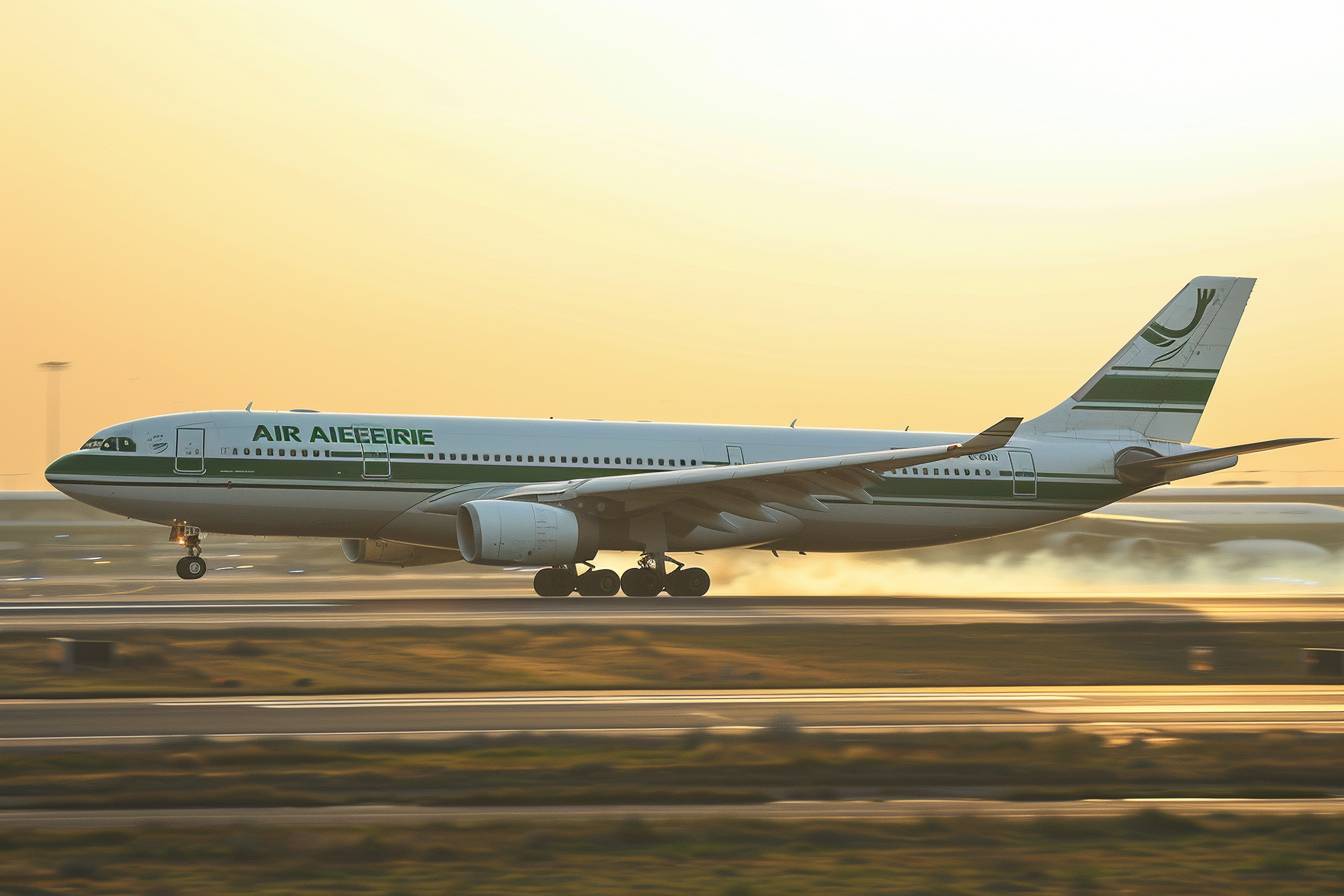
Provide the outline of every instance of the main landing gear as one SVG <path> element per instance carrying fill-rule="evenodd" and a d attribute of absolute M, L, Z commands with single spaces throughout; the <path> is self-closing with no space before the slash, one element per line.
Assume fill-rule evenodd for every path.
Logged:
<path fill-rule="evenodd" d="M 710 586 L 710 576 L 703 568 L 688 567 L 664 555 L 644 555 L 637 566 L 618 576 L 613 570 L 593 568 L 589 563 L 587 572 L 577 573 L 574 566 L 560 566 L 541 569 L 534 576 L 534 589 L 540 597 L 564 597 L 576 591 L 583 596 L 614 596 L 619 590 L 632 597 L 653 597 L 664 591 L 673 596 L 697 597 L 706 594 Z M 671 572 L 665 572 L 665 563 L 671 561 L 677 568 Z"/>
<path fill-rule="evenodd" d="M 576 591 L 583 596 L 614 596 L 619 592 L 621 581 L 617 573 L 609 569 L 597 569 L 585 562 L 586 572 L 578 573 L 575 567 L 570 565 L 545 568 L 538 571 L 534 577 L 534 589 L 539 596 L 552 597 L 560 597 L 567 596 Z"/>
<path fill-rule="evenodd" d="M 206 563 L 201 556 L 201 544 L 202 534 L 199 528 L 182 523 L 175 522 L 170 531 L 170 541 L 184 546 L 188 553 L 176 563 L 176 571 L 180 578 L 187 580 L 195 580 L 203 577 L 207 569 Z"/>

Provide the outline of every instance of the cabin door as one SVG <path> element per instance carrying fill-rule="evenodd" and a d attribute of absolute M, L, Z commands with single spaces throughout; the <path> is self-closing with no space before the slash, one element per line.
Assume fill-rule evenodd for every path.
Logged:
<path fill-rule="evenodd" d="M 1037 497 L 1037 475 L 1032 454 L 1029 450 L 1021 449 L 1009 449 L 1007 452 L 1013 472 L 1013 496 L 1016 498 L 1033 499 Z"/>
<path fill-rule="evenodd" d="M 205 431 L 201 428 L 177 428 L 176 433 L 176 450 L 174 468 L 177 474 L 199 475 L 205 472 L 204 456 L 205 448 Z"/>
<path fill-rule="evenodd" d="M 361 441 L 360 446 L 362 457 L 362 478 L 367 479 L 389 479 L 391 475 L 391 457 L 390 446 L 383 444 L 374 444 L 370 441 Z M 356 427 L 356 432 L 370 429 L 365 427 Z"/>

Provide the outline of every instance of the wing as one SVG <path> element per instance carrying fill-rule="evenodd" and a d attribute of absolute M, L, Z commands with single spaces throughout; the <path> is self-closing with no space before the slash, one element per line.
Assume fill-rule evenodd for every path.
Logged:
<path fill-rule="evenodd" d="M 636 515 L 659 507 L 695 525 L 726 532 L 736 531 L 733 523 L 722 516 L 726 513 L 767 523 L 776 521 L 763 506 L 769 504 L 800 510 L 826 512 L 827 506 L 818 499 L 823 496 L 839 496 L 863 503 L 874 503 L 867 489 L 882 480 L 882 472 L 999 449 L 1009 442 L 1023 418 L 1009 417 L 963 443 L 731 465 L 712 466 L 536 484 L 520 487 L 498 497 L 578 505 L 600 498 L 607 515 Z"/>

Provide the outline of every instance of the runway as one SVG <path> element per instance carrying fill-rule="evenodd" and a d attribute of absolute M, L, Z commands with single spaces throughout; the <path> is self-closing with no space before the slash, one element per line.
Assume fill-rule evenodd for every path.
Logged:
<path fill-rule="evenodd" d="M 33 699 L 0 701 L 0 745 L 107 744 L 202 736 L 225 739 L 284 737 L 343 739 L 430 738 L 525 732 L 603 735 L 677 735 L 696 728 L 725 733 L 748 733 L 779 724 L 782 716 L 804 731 L 924 732 L 965 730 L 1046 731 L 1062 726 L 1105 732 L 1298 730 L 1320 732 L 1344 732 L 1344 685 L 1160 685 L 1156 686 L 806 689 L 768 690 L 517 692 L 256 697 L 93 699 Z"/>
<path fill-rule="evenodd" d="M 378 826 L 515 821 L 541 821 L 548 824 L 618 820 L 634 817 L 666 821 L 703 818 L 728 818 L 767 821 L 907 821 L 935 817 L 981 817 L 1007 820 L 1112 818 L 1154 809 L 1181 816 L 1220 814 L 1288 816 L 1344 814 L 1344 799 L 1156 799 L 1015 802 L 965 799 L 869 801 L 785 802 L 742 805 L 648 805 L 453 807 L 411 806 L 360 806 L 309 808 L 232 808 L 128 810 L 0 810 L 0 828 L 75 829 L 137 827 L 147 825 L 189 827 L 258 824 L 306 827 L 364 825 Z"/>
<path fill-rule="evenodd" d="M 1123 622 L 1344 622 L 1344 595 L 1321 595 L 977 598 L 965 597 L 753 597 L 660 598 L 410 597 L 364 598 L 328 597 L 313 591 L 290 593 L 271 589 L 255 592 L 219 592 L 196 599 L 136 597 L 9 600 L 0 602 L 0 631 L 70 631 L 83 629 L 150 628 L 196 629 L 259 627 L 365 628 L 406 626 L 465 627 L 520 625 L 636 625 L 647 626 L 793 624 L 808 625 L 835 624 L 940 625 L 979 623 L 1064 624 Z"/>

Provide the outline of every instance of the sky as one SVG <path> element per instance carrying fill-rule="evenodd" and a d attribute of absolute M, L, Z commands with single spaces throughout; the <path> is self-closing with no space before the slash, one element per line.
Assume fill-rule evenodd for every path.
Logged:
<path fill-rule="evenodd" d="M 62 450 L 115 421 L 190 409 L 258 407 L 473 415 L 587 417 L 976 431 L 1004 416 L 1039 414 L 1076 389 L 1193 275 L 1260 278 L 1196 440 L 1218 444 L 1294 435 L 1343 436 L 1344 118 L 1344 4 L 1067 3 L 517 2 L 2 2 L 6 26 L 0 32 L 0 374 L 0 488 L 39 487 L 46 458 L 46 360 L 63 360 Z M 1249 457 L 1238 474 L 1279 482 L 1344 482 L 1344 441 Z"/>

